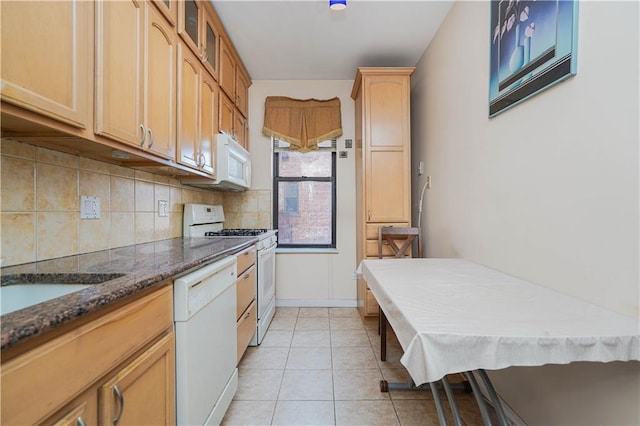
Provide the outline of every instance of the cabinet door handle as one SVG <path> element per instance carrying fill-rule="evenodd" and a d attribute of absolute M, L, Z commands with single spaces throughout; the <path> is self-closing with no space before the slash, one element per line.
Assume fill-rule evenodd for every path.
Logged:
<path fill-rule="evenodd" d="M 203 168 L 206 164 L 206 158 L 203 153 L 200 153 L 199 157 L 201 161 L 200 167 Z"/>
<path fill-rule="evenodd" d="M 368 210 L 368 221 L 372 220 L 371 219 L 371 212 L 372 211 Z"/>
<path fill-rule="evenodd" d="M 119 406 L 119 410 L 117 415 L 113 420 L 113 425 L 116 426 L 119 422 L 122 416 L 124 409 L 124 397 L 121 391 L 118 386 L 119 385 L 114 385 L 113 390 L 114 394 L 118 400 Z"/>
<path fill-rule="evenodd" d="M 140 147 L 143 147 L 146 139 L 146 131 L 144 125 L 143 126 L 141 123 L 140 128 L 142 131 L 142 138 L 140 142 L 139 143 Z"/>
<path fill-rule="evenodd" d="M 76 420 L 76 426 L 86 426 L 86 424 L 84 420 L 81 416 L 78 416 Z"/>
<path fill-rule="evenodd" d="M 154 142 L 154 138 L 153 133 L 151 128 L 148 129 L 148 130 L 150 137 L 150 141 L 148 147 L 149 148 L 151 148 L 153 146 Z"/>

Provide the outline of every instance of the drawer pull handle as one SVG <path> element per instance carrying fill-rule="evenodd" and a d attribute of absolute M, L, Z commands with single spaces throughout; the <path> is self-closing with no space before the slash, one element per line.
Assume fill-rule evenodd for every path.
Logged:
<path fill-rule="evenodd" d="M 250 311 L 246 313 L 245 318 L 246 319 L 250 317 L 251 313 Z"/>
<path fill-rule="evenodd" d="M 113 386 L 113 391 L 115 395 L 118 400 L 119 406 L 119 411 L 117 416 L 113 420 L 113 425 L 115 426 L 118 424 L 121 419 L 124 409 L 124 397 L 121 391 L 118 386 L 118 385 Z"/>
<path fill-rule="evenodd" d="M 76 420 L 76 426 L 86 426 L 86 424 L 84 420 L 81 416 L 78 416 Z"/>
<path fill-rule="evenodd" d="M 243 277 L 243 280 L 249 279 L 250 275 L 249 273 L 247 274 Z"/>

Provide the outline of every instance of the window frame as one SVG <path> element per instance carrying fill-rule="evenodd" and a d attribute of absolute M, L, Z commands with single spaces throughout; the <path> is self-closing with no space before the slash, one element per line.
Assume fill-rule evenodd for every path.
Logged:
<path fill-rule="evenodd" d="M 279 224 L 278 220 L 279 206 L 279 192 L 278 188 L 280 182 L 330 182 L 332 191 L 331 199 L 332 203 L 331 234 L 331 243 L 327 244 L 295 244 L 278 242 L 278 248 L 297 249 L 335 249 L 337 246 L 336 224 L 337 220 L 337 181 L 336 177 L 337 173 L 337 154 L 335 150 L 327 151 L 331 153 L 331 176 L 325 177 L 308 177 L 304 176 L 296 177 L 279 177 L 279 168 L 280 154 L 295 152 L 286 150 L 273 151 L 273 219 L 274 229 L 278 229 Z"/>

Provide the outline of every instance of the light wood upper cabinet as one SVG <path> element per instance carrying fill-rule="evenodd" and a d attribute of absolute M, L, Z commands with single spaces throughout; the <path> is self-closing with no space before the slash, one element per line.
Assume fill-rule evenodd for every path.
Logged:
<path fill-rule="evenodd" d="M 83 0 L 49 2 L 3 1 L 1 5 L 1 37 L 2 41 L 1 82 L 1 94 L 2 100 L 81 129 L 86 128 L 91 113 L 89 107 L 89 97 L 92 82 L 89 64 L 92 50 L 93 4 Z"/>
<path fill-rule="evenodd" d="M 177 0 L 151 0 L 153 3 L 162 14 L 172 27 L 176 27 L 177 15 Z"/>
<path fill-rule="evenodd" d="M 178 140 L 178 161 L 183 164 L 210 174 L 214 174 L 213 159 L 213 148 L 218 130 L 218 88 L 213 80 L 204 69 L 200 62 L 190 50 L 180 44 L 179 49 L 179 71 Z"/>
<path fill-rule="evenodd" d="M 202 61 L 205 67 L 214 79 L 218 80 L 218 61 L 219 41 L 220 39 L 219 32 L 211 15 L 204 8 L 205 12 L 203 18 L 203 28 L 202 35 L 203 41 L 202 46 L 203 52 Z"/>
<path fill-rule="evenodd" d="M 364 159 L 365 207 L 368 222 L 410 222 L 410 137 L 409 104 L 410 82 L 408 75 L 398 74 L 381 75 L 377 74 L 363 77 L 362 89 L 366 96 L 363 107 L 363 112 L 365 155 Z"/>
<path fill-rule="evenodd" d="M 198 56 L 202 55 L 201 43 L 202 37 L 202 25 L 203 7 L 201 2 L 193 0 L 180 0 L 178 6 L 178 33 L 185 44 Z"/>
<path fill-rule="evenodd" d="M 219 90 L 217 85 L 209 75 L 201 69 L 201 97 L 199 145 L 199 156 L 201 159 L 200 167 L 202 171 L 211 174 L 215 173 L 214 160 L 216 139 L 218 132 L 218 118 Z"/>
<path fill-rule="evenodd" d="M 97 9 L 96 61 L 96 112 L 95 133 L 111 139 L 147 150 L 170 160 L 175 157 L 176 40 L 173 31 L 157 10 L 148 3 L 135 1 L 95 2 Z"/>
<path fill-rule="evenodd" d="M 179 57 L 178 116 L 177 124 L 178 128 L 178 161 L 185 165 L 198 168 L 198 157 L 199 95 L 200 85 L 199 81 L 200 67 L 201 66 L 197 58 L 185 46 L 179 45 Z"/>
<path fill-rule="evenodd" d="M 146 136 L 146 129 L 144 125 L 143 79 L 144 15 L 144 3 L 132 0 L 119 2 L 96 2 L 96 18 L 97 22 L 96 41 L 96 97 L 95 101 L 96 113 L 95 132 L 115 140 L 137 146 L 144 143 Z"/>
<path fill-rule="evenodd" d="M 219 106 L 219 130 L 232 136 L 234 135 L 234 105 L 227 95 L 220 91 L 219 98 L 220 99 Z"/>
<path fill-rule="evenodd" d="M 156 9 L 147 7 L 146 32 L 147 36 L 146 47 L 145 94 L 146 100 L 145 105 L 148 143 L 148 149 L 154 153 L 165 158 L 175 158 L 176 126 L 176 55 L 177 45 L 174 33 Z"/>
<path fill-rule="evenodd" d="M 248 90 L 250 83 L 248 79 L 244 73 L 237 67 L 236 74 L 236 105 L 241 114 L 246 118 L 248 117 Z"/>
<path fill-rule="evenodd" d="M 100 409 L 100 424 L 112 424 L 137 426 L 145 424 L 152 425 L 167 425 L 175 423 L 175 369 L 175 343 L 173 333 L 164 337 L 133 361 L 125 366 L 112 378 L 100 388 L 99 392 L 101 404 Z"/>
<path fill-rule="evenodd" d="M 235 86 L 236 80 L 236 60 L 229 44 L 226 39 L 222 38 L 220 41 L 220 59 L 219 80 L 220 87 L 232 101 L 235 106 L 236 100 Z"/>
<path fill-rule="evenodd" d="M 218 65 L 219 31 L 215 21 L 209 8 L 203 2 L 192 0 L 180 0 L 178 7 L 178 33 L 184 42 L 199 59 L 214 79 L 218 80 Z"/>
<path fill-rule="evenodd" d="M 232 101 L 220 90 L 219 117 L 219 130 L 230 135 L 243 147 L 248 150 L 248 128 L 247 119 L 239 113 L 239 110 L 234 105 Z"/>
<path fill-rule="evenodd" d="M 238 143 L 244 148 L 248 151 L 247 120 L 239 113 L 237 109 L 235 109 L 234 114 L 234 135 Z"/>

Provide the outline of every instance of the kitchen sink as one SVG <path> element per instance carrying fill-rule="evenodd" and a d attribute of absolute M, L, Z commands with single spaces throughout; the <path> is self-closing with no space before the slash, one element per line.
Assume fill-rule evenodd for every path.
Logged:
<path fill-rule="evenodd" d="M 40 283 L 36 284 L 19 284 L 0 286 L 0 315 L 2 315 L 22 309 L 40 303 L 60 297 L 64 295 L 84 289 L 91 286 L 86 284 L 70 284 L 48 283 Z"/>
<path fill-rule="evenodd" d="M 2 315 L 57 298 L 92 286 L 104 282 L 123 276 L 125 274 L 70 274 L 66 276 L 62 274 L 24 274 L 22 275 L 11 275 L 2 277 L 4 282 L 0 289 L 0 315 Z"/>

